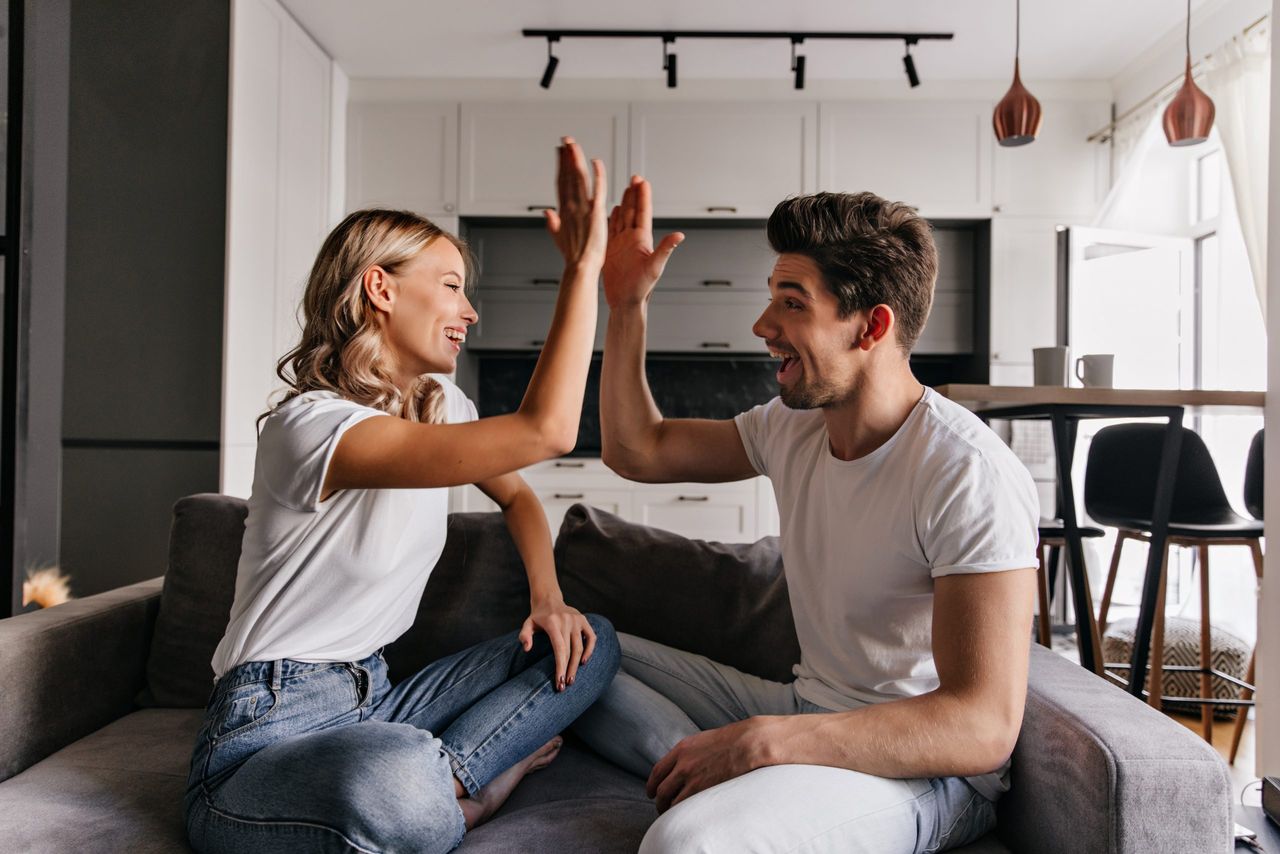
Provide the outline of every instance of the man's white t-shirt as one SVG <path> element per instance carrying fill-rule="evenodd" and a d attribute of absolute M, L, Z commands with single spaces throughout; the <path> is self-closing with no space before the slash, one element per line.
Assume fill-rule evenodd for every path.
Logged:
<path fill-rule="evenodd" d="M 862 458 L 846 462 L 833 456 L 822 410 L 790 410 L 777 397 L 734 418 L 752 467 L 772 481 L 780 513 L 782 555 L 802 658 L 794 669 L 796 694 L 824 708 L 840 710 L 927 693 L 939 685 L 932 650 L 933 579 L 947 575 L 996 572 L 1037 566 L 1038 496 L 1028 471 L 996 435 L 972 413 L 928 388 L 898 431 L 880 447 Z"/>
<path fill-rule="evenodd" d="M 342 435 L 357 422 L 388 413 L 344 399 L 333 392 L 315 391 L 302 394 L 277 407 L 264 421 L 259 438 L 252 487 L 230 621 L 211 663 L 217 678 L 242 663 L 286 658 L 309 662 L 361 660 L 396 638 L 412 625 L 425 585 L 445 545 L 448 504 L 448 489 L 346 489 L 319 502 L 327 467 Z M 445 390 L 447 420 L 452 424 L 477 419 L 476 407 L 448 378 L 433 374 Z"/>

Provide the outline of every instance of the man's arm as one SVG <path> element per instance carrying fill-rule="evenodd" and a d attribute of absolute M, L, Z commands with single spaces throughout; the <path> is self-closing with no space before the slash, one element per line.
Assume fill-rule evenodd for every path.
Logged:
<path fill-rule="evenodd" d="M 1035 569 L 945 576 L 935 581 L 932 646 L 939 678 L 939 688 L 926 694 L 838 713 L 756 717 L 684 739 L 654 767 L 647 788 L 662 810 L 697 792 L 760 767 L 781 764 L 810 764 L 840 767 L 888 778 L 974 776 L 996 770 L 1011 754 L 1021 726 L 1026 689 Z"/>
<path fill-rule="evenodd" d="M 653 246 L 651 192 L 649 183 L 634 175 L 619 206 L 615 207 L 609 220 L 609 240 L 603 272 L 605 292 L 610 309 L 602 367 L 600 409 L 603 462 L 622 476 L 642 482 L 719 482 L 747 479 L 755 474 L 733 420 L 664 419 L 652 398 L 644 368 L 648 300 L 673 250 L 684 240 L 682 233 L 668 235 L 655 250 Z"/>

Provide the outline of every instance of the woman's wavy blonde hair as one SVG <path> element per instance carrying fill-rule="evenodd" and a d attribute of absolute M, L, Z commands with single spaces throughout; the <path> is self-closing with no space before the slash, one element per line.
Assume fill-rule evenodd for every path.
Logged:
<path fill-rule="evenodd" d="M 405 400 L 386 369 L 383 336 L 363 286 L 363 275 L 368 268 L 376 264 L 394 276 L 434 241 L 443 237 L 455 246 L 463 257 L 468 289 L 473 284 L 474 259 L 466 243 L 414 212 L 372 209 L 351 213 L 328 235 L 310 272 L 302 305 L 304 324 L 300 342 L 277 362 L 277 375 L 289 386 L 283 397 L 259 418 L 259 422 L 279 406 L 305 392 L 320 390 L 336 392 L 344 398 L 413 421 L 437 423 L 445 422 L 445 400 L 443 387 L 428 374 L 420 375 Z"/>

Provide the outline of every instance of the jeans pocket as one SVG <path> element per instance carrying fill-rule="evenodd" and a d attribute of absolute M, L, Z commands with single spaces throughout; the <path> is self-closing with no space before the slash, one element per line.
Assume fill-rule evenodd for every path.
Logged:
<path fill-rule="evenodd" d="M 224 695 L 210 722 L 209 733 L 212 740 L 221 741 L 244 734 L 262 724 L 276 709 L 279 703 L 279 695 L 266 684 L 259 682 L 234 687 Z"/>

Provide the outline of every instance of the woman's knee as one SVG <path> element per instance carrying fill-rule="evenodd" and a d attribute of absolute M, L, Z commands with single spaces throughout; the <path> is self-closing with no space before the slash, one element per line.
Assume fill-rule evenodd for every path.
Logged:
<path fill-rule="evenodd" d="M 620 648 L 617 634 L 611 622 L 603 616 L 594 613 L 590 613 L 585 616 L 595 635 L 595 646 L 592 652 L 591 663 L 599 662 L 606 669 L 610 671 L 610 675 L 617 670 L 620 658 Z"/>

